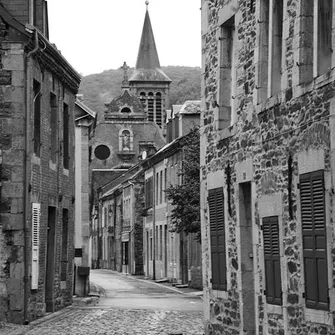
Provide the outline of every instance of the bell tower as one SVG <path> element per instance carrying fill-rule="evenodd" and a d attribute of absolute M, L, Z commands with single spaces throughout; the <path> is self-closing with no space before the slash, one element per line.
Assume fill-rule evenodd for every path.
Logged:
<path fill-rule="evenodd" d="M 156 47 L 154 36 L 152 28 L 148 9 L 149 1 L 146 1 L 146 12 L 139 49 L 135 69 L 129 80 L 130 90 L 134 94 L 140 99 L 145 109 L 149 121 L 154 122 L 161 128 L 164 136 L 166 132 L 166 109 L 169 104 L 169 92 L 171 80 L 164 72 L 161 68 Z"/>

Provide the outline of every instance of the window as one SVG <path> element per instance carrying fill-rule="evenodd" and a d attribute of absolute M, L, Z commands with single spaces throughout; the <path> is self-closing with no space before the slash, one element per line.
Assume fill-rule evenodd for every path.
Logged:
<path fill-rule="evenodd" d="M 156 122 L 161 128 L 162 124 L 162 96 L 160 92 L 156 93 Z"/>
<path fill-rule="evenodd" d="M 151 208 L 153 205 L 153 177 L 149 177 L 145 182 L 145 196 L 146 208 Z"/>
<path fill-rule="evenodd" d="M 162 235 L 163 235 L 162 225 L 160 225 L 159 228 L 159 260 L 162 260 L 163 250 L 163 239 Z"/>
<path fill-rule="evenodd" d="M 34 111 L 34 152 L 36 156 L 40 157 L 41 137 L 41 86 L 39 82 L 35 81 L 34 80 L 33 89 L 33 95 L 34 95 L 33 99 Z"/>
<path fill-rule="evenodd" d="M 69 112 L 68 105 L 64 103 L 63 108 L 63 166 L 65 169 L 69 169 Z"/>
<path fill-rule="evenodd" d="M 283 23 L 283 0 L 261 0 L 260 15 L 259 21 L 260 29 L 260 62 L 258 85 L 257 84 L 258 94 L 258 101 L 260 102 L 276 94 L 280 93 L 281 89 L 282 63 Z"/>
<path fill-rule="evenodd" d="M 41 207 L 40 203 L 32 203 L 32 251 L 31 256 L 32 254 L 31 276 L 31 289 L 34 290 L 38 289 L 39 269 L 39 256 L 40 234 L 40 225 Z"/>
<path fill-rule="evenodd" d="M 148 121 L 154 121 L 154 96 L 152 92 L 151 91 L 148 95 Z"/>
<path fill-rule="evenodd" d="M 155 179 L 155 202 L 156 200 L 155 204 L 156 206 L 159 202 L 159 174 L 157 171 Z"/>
<path fill-rule="evenodd" d="M 208 204 L 209 208 L 210 230 L 211 253 L 212 269 L 212 288 L 218 290 L 226 290 L 227 286 L 226 263 L 226 250 L 225 235 L 224 212 L 224 205 L 223 186 L 218 188 L 210 189 L 208 192 Z"/>
<path fill-rule="evenodd" d="M 218 124 L 219 129 L 225 128 L 231 125 L 231 121 L 234 122 L 234 117 L 232 117 L 234 108 L 235 88 L 235 84 L 236 76 L 234 60 L 236 40 L 235 21 L 235 16 L 233 16 L 221 26 L 220 47 L 219 51 L 220 65 L 219 101 L 218 106 L 219 107 Z"/>
<path fill-rule="evenodd" d="M 283 26 L 283 0 L 270 0 L 269 33 L 269 68 L 269 89 L 268 93 L 270 97 L 277 94 L 281 92 L 281 84 L 282 62 L 282 48 Z"/>
<path fill-rule="evenodd" d="M 317 31 L 315 35 L 316 41 L 314 39 L 314 61 L 316 65 L 316 75 L 320 75 L 327 72 L 331 68 L 332 44 L 332 19 L 333 11 L 332 0 L 314 0 L 314 26 Z"/>
<path fill-rule="evenodd" d="M 161 204 L 163 201 L 163 171 L 160 171 L 160 181 L 159 179 L 160 185 L 160 191 L 159 195 L 160 195 L 159 203 Z"/>
<path fill-rule="evenodd" d="M 124 265 L 128 265 L 128 242 L 123 242 L 122 245 L 122 262 L 123 260 L 122 264 Z"/>
<path fill-rule="evenodd" d="M 304 268 L 305 284 L 305 291 L 306 307 L 316 309 L 327 310 L 329 306 L 328 299 L 328 275 L 327 266 L 326 243 L 326 226 L 324 186 L 324 172 L 321 170 L 310 173 L 304 174 L 300 176 L 300 190 L 301 212 Z"/>
<path fill-rule="evenodd" d="M 263 241 L 264 249 L 265 271 L 265 278 L 266 288 L 265 293 L 266 297 L 266 301 L 271 304 L 281 305 L 282 303 L 281 276 L 280 259 L 279 232 L 278 217 L 274 216 L 275 217 L 269 217 L 263 218 Z"/>
<path fill-rule="evenodd" d="M 50 158 L 53 163 L 56 163 L 57 149 L 57 143 L 58 139 L 57 135 L 58 127 L 58 118 L 57 97 L 52 93 L 50 93 Z"/>

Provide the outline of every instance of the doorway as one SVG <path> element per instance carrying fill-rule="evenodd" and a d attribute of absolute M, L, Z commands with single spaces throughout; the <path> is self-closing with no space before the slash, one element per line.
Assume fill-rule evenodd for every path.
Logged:
<path fill-rule="evenodd" d="M 250 182 L 240 184 L 239 189 L 239 211 L 240 227 L 241 261 L 242 292 L 243 311 L 242 309 L 243 317 L 243 333 L 246 335 L 256 335 L 255 322 L 255 295 L 254 286 L 253 243 L 252 211 L 252 205 L 251 192 L 252 188 Z"/>
<path fill-rule="evenodd" d="M 47 251 L 46 266 L 45 289 L 45 296 L 46 312 L 55 312 L 54 288 L 55 266 L 55 238 L 56 216 L 56 207 L 48 207 L 48 215 L 47 238 L 47 247 L 46 245 Z"/>

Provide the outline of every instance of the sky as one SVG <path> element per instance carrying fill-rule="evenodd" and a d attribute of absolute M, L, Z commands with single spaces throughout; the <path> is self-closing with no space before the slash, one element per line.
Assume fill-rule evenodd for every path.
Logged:
<path fill-rule="evenodd" d="M 49 40 L 56 45 L 63 55 L 76 71 L 85 76 L 90 74 L 103 72 L 104 70 L 117 69 L 126 61 L 129 67 L 135 67 L 146 8 L 145 0 L 48 0 L 49 28 Z M 184 66 L 201 67 L 201 0 L 149 0 L 149 12 L 157 49 L 161 66 Z"/>

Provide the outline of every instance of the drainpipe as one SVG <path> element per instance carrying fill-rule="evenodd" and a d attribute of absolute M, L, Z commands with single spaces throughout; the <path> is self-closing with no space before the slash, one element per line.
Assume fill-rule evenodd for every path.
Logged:
<path fill-rule="evenodd" d="M 153 187 L 153 280 L 157 279 L 156 278 L 155 272 L 156 268 L 156 263 L 155 265 L 156 259 L 155 257 L 156 253 L 156 230 L 155 232 L 156 226 L 155 222 L 156 220 L 155 215 L 156 197 L 156 174 L 156 169 L 154 165 L 153 167 L 153 182 L 154 180 Z"/>
<path fill-rule="evenodd" d="M 24 324 L 29 324 L 28 315 L 28 279 L 29 269 L 28 264 L 29 258 L 28 254 L 29 250 L 28 245 L 29 241 L 29 237 L 28 233 L 29 229 L 28 221 L 29 205 L 29 181 L 30 173 L 29 175 L 30 153 L 30 148 L 29 133 L 30 129 L 29 125 L 31 110 L 30 101 L 31 67 L 31 56 L 39 50 L 39 44 L 38 33 L 35 28 L 35 48 L 28 53 L 26 57 L 26 92 L 25 96 L 26 108 L 25 131 L 25 159 L 24 194 Z"/>

